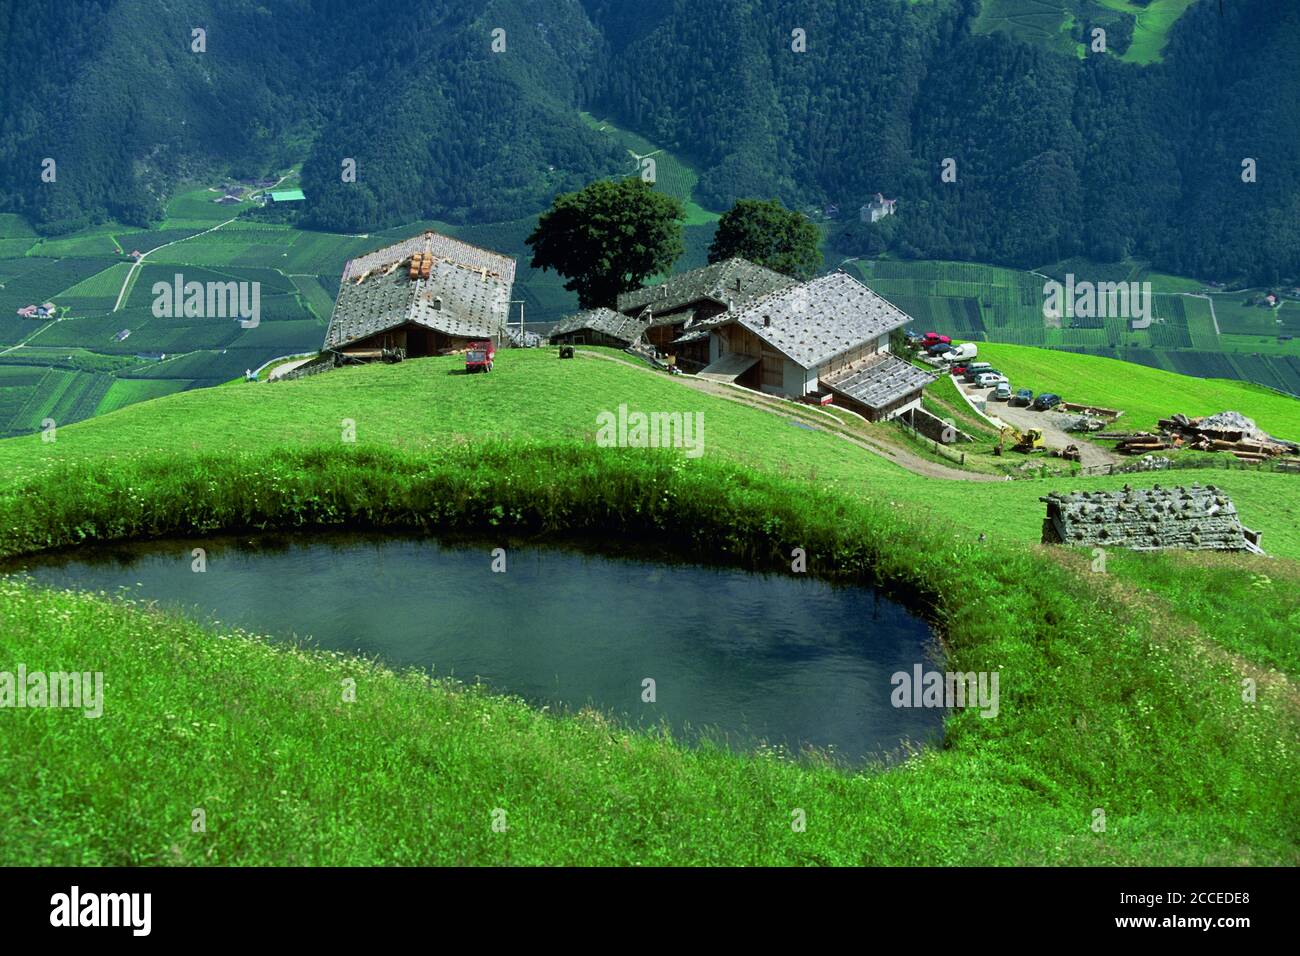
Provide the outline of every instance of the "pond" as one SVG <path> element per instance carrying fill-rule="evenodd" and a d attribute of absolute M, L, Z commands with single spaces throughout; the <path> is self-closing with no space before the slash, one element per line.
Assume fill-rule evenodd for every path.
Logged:
<path fill-rule="evenodd" d="M 934 660 L 937 645 L 925 621 L 871 588 L 834 586 L 801 574 L 770 574 L 683 562 L 642 548 L 593 551 L 590 545 L 371 536 L 330 533 L 160 541 L 77 549 L 29 558 L 9 566 L 48 586 L 127 594 L 177 608 L 201 620 L 238 626 L 270 637 L 375 657 L 396 668 L 413 666 L 516 695 L 553 709 L 594 706 L 636 727 L 666 724 L 687 741 L 706 736 L 740 750 L 773 745 L 793 753 L 811 745 L 851 764 L 897 752 L 901 743 L 932 744 L 941 741 L 943 710 L 891 706 L 891 675 Z M 195 548 L 203 548 L 205 571 L 195 571 Z"/>

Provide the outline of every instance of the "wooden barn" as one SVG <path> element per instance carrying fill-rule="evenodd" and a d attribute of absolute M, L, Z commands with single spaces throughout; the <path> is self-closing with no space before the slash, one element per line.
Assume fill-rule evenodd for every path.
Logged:
<path fill-rule="evenodd" d="M 662 351 L 675 354 L 679 365 L 689 370 L 701 369 L 708 361 L 707 348 L 694 339 L 680 345 L 673 344 L 686 332 L 701 326 L 720 315 L 735 310 L 772 291 L 793 286 L 795 280 L 737 257 L 673 276 L 662 283 L 619 295 L 617 303 L 618 311 L 626 315 L 640 317 L 646 324 L 645 341 Z"/>
<path fill-rule="evenodd" d="M 508 313 L 515 268 L 513 259 L 428 230 L 423 234 L 350 260 L 345 266 L 322 350 L 343 360 L 398 359 L 451 353 L 466 348 L 472 341 L 501 338 Z"/>
<path fill-rule="evenodd" d="M 792 398 L 823 397 L 829 393 L 834 403 L 851 409 L 873 421 L 892 418 L 920 404 L 922 389 L 937 377 L 890 353 L 889 334 L 911 321 L 910 317 L 846 273 L 839 272 L 766 294 L 740 310 L 719 315 L 682 335 L 677 343 L 705 342 L 709 363 L 698 375 Z"/>
<path fill-rule="evenodd" d="M 565 318 L 550 331 L 549 339 L 552 344 L 591 345 L 601 345 L 619 348 L 625 348 L 637 343 L 646 331 L 647 321 L 639 317 L 626 315 L 607 308 L 597 308 L 580 312 Z"/>

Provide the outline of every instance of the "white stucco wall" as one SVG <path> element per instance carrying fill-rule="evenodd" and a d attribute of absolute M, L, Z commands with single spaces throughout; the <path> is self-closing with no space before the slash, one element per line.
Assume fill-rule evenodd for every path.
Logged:
<path fill-rule="evenodd" d="M 807 369 L 787 358 L 783 364 L 783 376 L 784 386 L 781 393 L 793 397 L 801 397 L 817 390 L 818 380 L 818 374 L 816 369 Z"/>

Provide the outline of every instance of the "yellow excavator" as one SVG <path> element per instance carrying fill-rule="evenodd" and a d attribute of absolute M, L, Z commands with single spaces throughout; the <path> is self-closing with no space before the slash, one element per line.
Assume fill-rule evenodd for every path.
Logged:
<path fill-rule="evenodd" d="M 1000 445 L 1011 443 L 1012 450 L 1026 454 L 1045 449 L 1045 445 L 1041 430 L 1033 428 L 1023 433 L 1011 426 L 1005 426 L 1000 432 Z"/>

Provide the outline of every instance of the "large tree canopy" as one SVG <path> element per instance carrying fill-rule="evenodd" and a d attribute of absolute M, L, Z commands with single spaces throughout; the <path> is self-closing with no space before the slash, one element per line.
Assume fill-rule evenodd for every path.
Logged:
<path fill-rule="evenodd" d="M 614 306 L 618 295 L 640 287 L 647 277 L 668 271 L 684 249 L 681 233 L 686 211 L 678 199 L 657 192 L 640 178 L 596 181 L 578 192 L 561 194 L 539 218 L 538 225 L 526 241 L 533 251 L 532 267 L 554 270 L 568 279 L 564 287 L 578 294 L 580 307 Z"/>
<path fill-rule="evenodd" d="M 738 256 L 765 267 L 795 278 L 804 279 L 812 277 L 819 269 L 823 258 L 817 244 L 820 237 L 817 228 L 800 213 L 786 209 L 779 200 L 740 199 L 720 219 L 716 233 L 708 252 L 708 261 L 712 263 Z"/>

